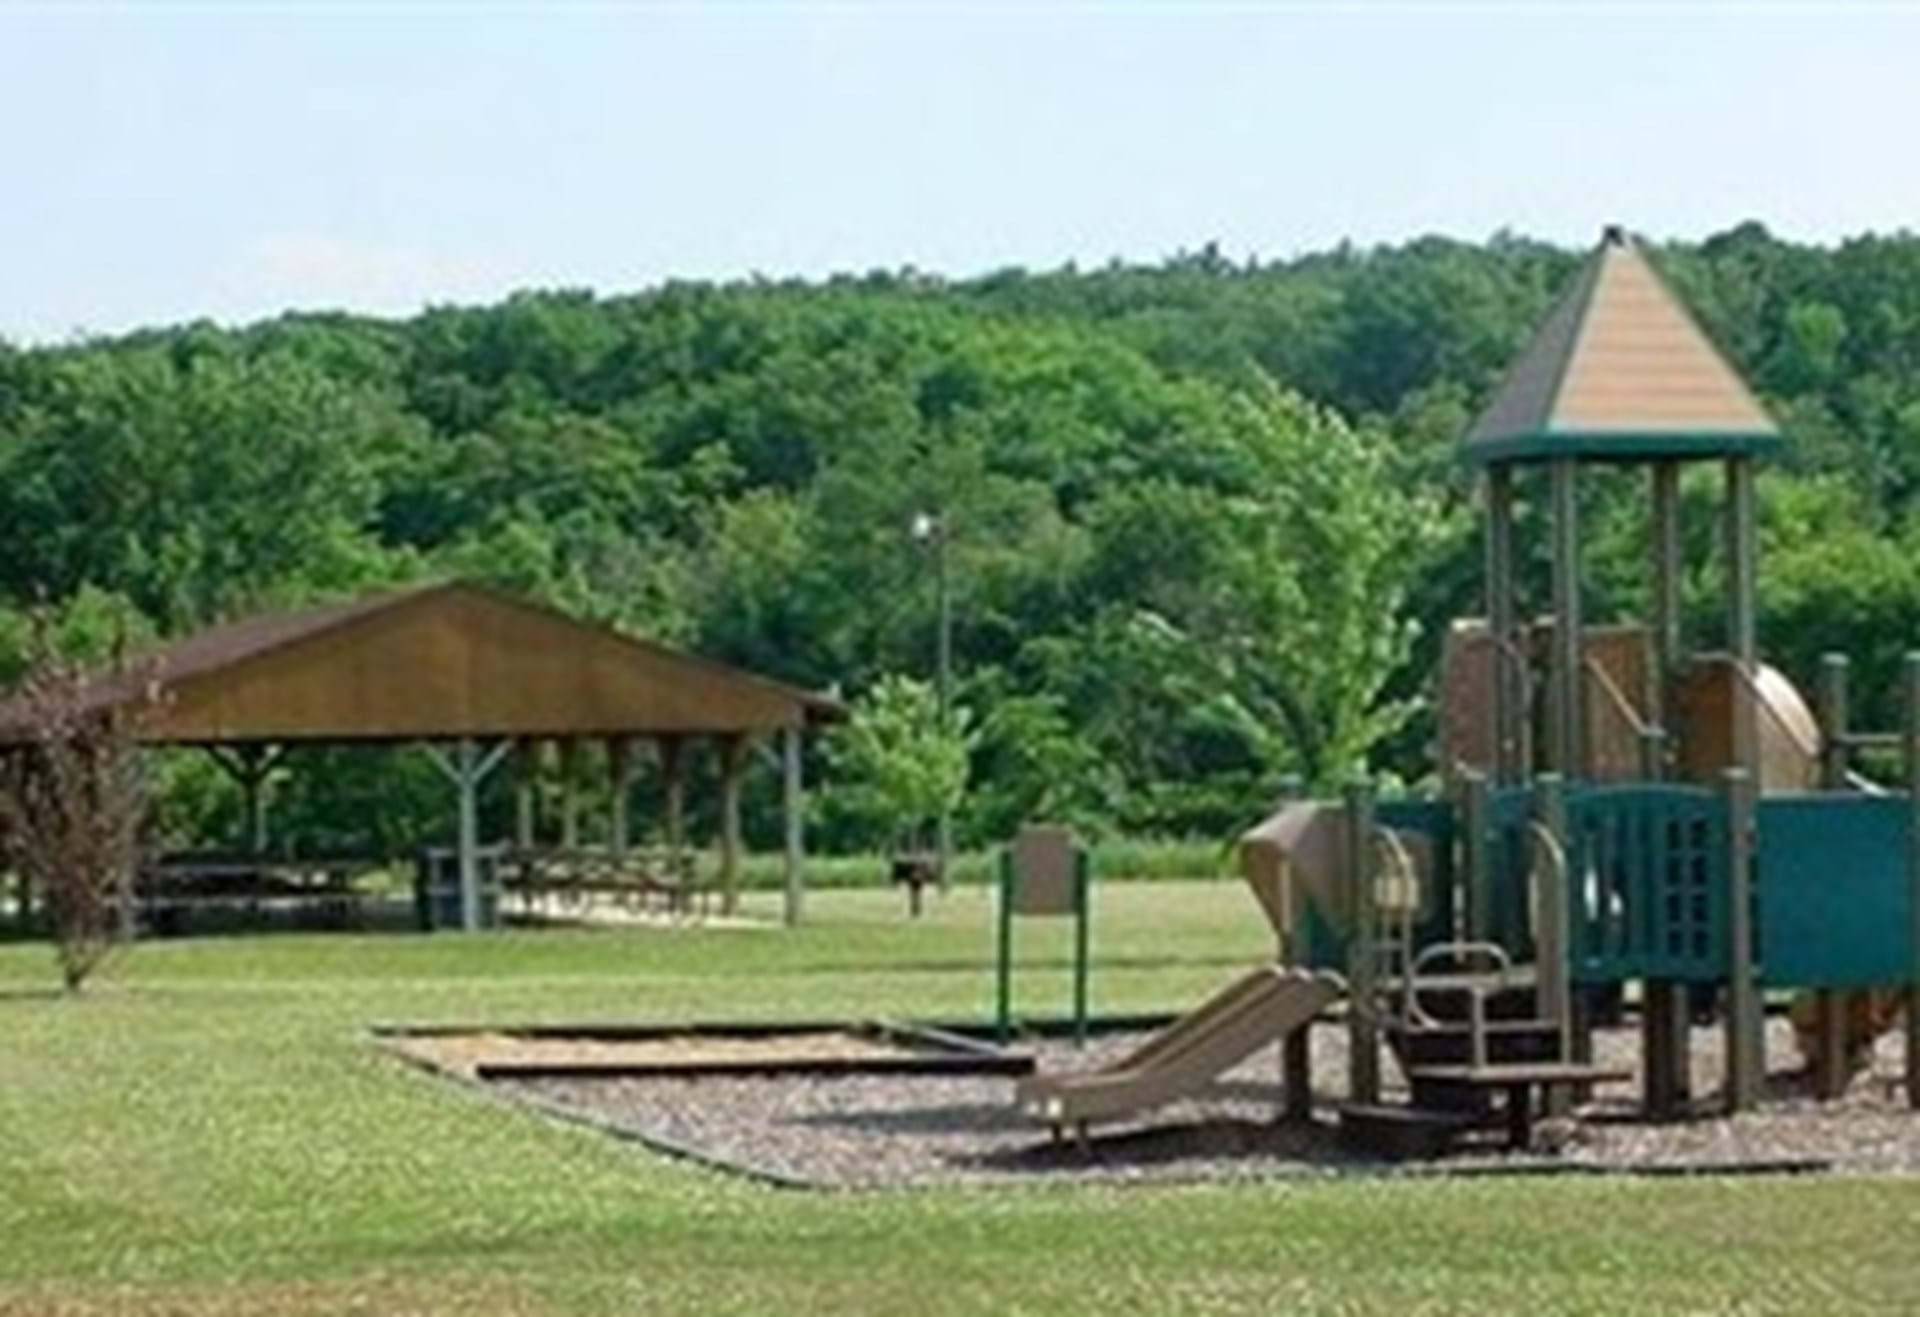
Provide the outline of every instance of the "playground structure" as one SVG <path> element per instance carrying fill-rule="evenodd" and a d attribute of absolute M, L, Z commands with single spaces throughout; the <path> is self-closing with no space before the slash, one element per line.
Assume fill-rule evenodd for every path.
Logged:
<path fill-rule="evenodd" d="M 1628 236 L 1610 227 L 1463 442 L 1463 457 L 1484 475 L 1486 617 L 1456 623 L 1441 662 L 1439 798 L 1381 800 L 1364 780 L 1335 800 L 1290 803 L 1241 838 L 1242 871 L 1277 937 L 1278 964 L 1241 979 L 1109 1072 L 1024 1081 L 1020 1110 L 1056 1128 L 1127 1115 L 1194 1091 L 1263 1044 L 1282 1043 L 1284 1112 L 1304 1118 L 1312 1108 L 1309 1022 L 1341 997 L 1350 1051 L 1342 1133 L 1379 1150 L 1438 1150 L 1458 1131 L 1503 1115 L 1512 1141 L 1526 1143 L 1536 1102 L 1562 1114 L 1593 1084 L 1630 1075 L 1592 1062 L 1591 1027 L 1638 985 L 1641 1106 L 1655 1120 L 1696 1110 L 1687 1064 L 1696 1004 L 1715 999 L 1725 1033 L 1725 1110 L 1752 1108 L 1764 1080 L 1763 992 L 1798 992 L 1793 1015 L 1819 1096 L 1838 1096 L 1899 995 L 1907 1005 L 1906 1097 L 1920 1106 L 1920 655 L 1907 660 L 1902 730 L 1866 733 L 1850 726 L 1846 659 L 1823 661 L 1817 715 L 1785 676 L 1760 662 L 1756 644 L 1754 463 L 1781 443 L 1777 429 Z M 1579 475 L 1592 466 L 1647 468 L 1651 622 L 1590 626 L 1581 611 Z M 1690 654 L 1681 640 L 1681 466 L 1706 460 L 1723 466 L 1724 649 Z M 1522 483 L 1542 484 L 1549 538 L 1551 614 L 1530 624 L 1521 615 L 1516 533 Z M 1882 788 L 1853 770 L 1861 751 L 1900 752 L 1905 790 Z M 1407 1103 L 1382 1104 L 1382 1044 L 1406 1075 Z"/>

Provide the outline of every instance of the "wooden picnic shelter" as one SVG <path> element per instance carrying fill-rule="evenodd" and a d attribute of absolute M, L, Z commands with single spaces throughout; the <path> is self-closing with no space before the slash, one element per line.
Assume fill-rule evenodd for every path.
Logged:
<path fill-rule="evenodd" d="M 809 729 L 844 716 L 836 700 L 474 584 L 450 581 L 295 612 L 253 617 L 190 635 L 134 662 L 125 678 L 100 683 L 93 698 L 109 704 L 160 696 L 140 722 L 139 739 L 150 745 L 204 747 L 237 779 L 245 794 L 253 849 L 265 849 L 263 783 L 287 749 L 304 745 L 419 744 L 429 749 L 457 793 L 459 922 L 467 930 L 483 925 L 478 788 L 510 757 L 518 768 L 515 845 L 529 851 L 535 845 L 534 773 L 543 745 L 558 745 L 563 776 L 562 846 L 577 846 L 576 780 L 580 746 L 603 742 L 612 794 L 607 846 L 617 856 L 631 844 L 629 805 L 637 744 L 654 745 L 665 796 L 663 830 L 672 853 L 683 845 L 688 751 L 704 741 L 716 749 L 721 793 L 719 843 L 721 889 L 736 893 L 741 855 L 741 786 L 756 747 L 778 742 L 785 824 L 785 918 L 798 923 L 804 895 L 802 742 Z M 22 739 L 22 729 L 0 730 L 0 741 Z"/>

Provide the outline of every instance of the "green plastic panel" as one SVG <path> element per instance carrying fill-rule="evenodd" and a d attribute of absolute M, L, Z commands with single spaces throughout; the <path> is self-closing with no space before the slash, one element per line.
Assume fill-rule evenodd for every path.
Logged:
<path fill-rule="evenodd" d="M 1529 832 L 1534 796 L 1528 788 L 1500 788 L 1489 793 L 1489 934 L 1517 963 L 1534 959 L 1529 884 L 1533 850 Z"/>
<path fill-rule="evenodd" d="M 1848 988 L 1907 982 L 1913 972 L 1909 930 L 1910 898 L 1906 865 L 1910 813 L 1906 797 L 1830 793 L 1763 797 L 1757 804 L 1756 886 L 1758 897 L 1761 978 L 1768 986 Z"/>
<path fill-rule="evenodd" d="M 1645 784 L 1582 790 L 1568 795 L 1570 948 L 1574 980 L 1588 984 L 1651 977 L 1690 981 L 1723 980 L 1728 962 L 1726 807 L 1717 795 L 1694 787 Z"/>

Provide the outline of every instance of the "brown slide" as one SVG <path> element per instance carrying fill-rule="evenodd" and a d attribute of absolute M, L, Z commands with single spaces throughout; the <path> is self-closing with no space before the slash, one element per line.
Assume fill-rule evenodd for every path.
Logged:
<path fill-rule="evenodd" d="M 1344 984 L 1336 974 L 1271 966 L 1248 973 L 1116 1063 L 1092 1072 L 1039 1075 L 1019 1082 L 1015 1104 L 1023 1115 L 1058 1127 L 1116 1118 L 1166 1103 L 1201 1088 L 1257 1050 L 1306 1025 L 1344 992 Z"/>

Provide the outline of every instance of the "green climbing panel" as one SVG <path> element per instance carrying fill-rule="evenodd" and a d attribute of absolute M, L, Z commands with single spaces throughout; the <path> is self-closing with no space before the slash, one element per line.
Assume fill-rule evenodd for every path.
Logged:
<path fill-rule="evenodd" d="M 1756 888 L 1758 894 L 1761 979 L 1770 986 L 1851 988 L 1905 982 L 1911 974 L 1910 899 L 1906 867 L 1909 809 L 1905 795 L 1875 796 L 1831 793 L 1761 797 L 1757 805 Z"/>

